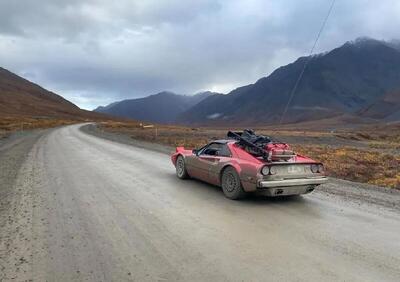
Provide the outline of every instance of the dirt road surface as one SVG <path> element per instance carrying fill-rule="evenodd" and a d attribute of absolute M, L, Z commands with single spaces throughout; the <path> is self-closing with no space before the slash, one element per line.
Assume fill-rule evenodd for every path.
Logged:
<path fill-rule="evenodd" d="M 4 195 L 1 209 L 0 280 L 69 281 L 400 281 L 400 213 L 396 206 L 400 193 L 391 193 L 387 204 L 348 200 L 337 193 L 326 192 L 331 186 L 334 191 L 339 185 L 343 190 L 360 189 L 347 182 L 333 184 L 306 196 L 283 199 L 271 199 L 251 197 L 242 201 L 227 200 L 218 188 L 193 180 L 184 181 L 176 179 L 172 165 L 166 154 L 115 142 L 84 133 L 79 128 L 79 124 L 46 131 L 31 139 L 31 146 L 26 145 L 26 152 L 15 144 L 0 152 L 0 158 L 6 172 L 8 162 L 17 161 L 9 155 L 16 149 L 24 153 L 24 159 L 15 178 L 9 180 L 3 175 L 0 190 Z"/>

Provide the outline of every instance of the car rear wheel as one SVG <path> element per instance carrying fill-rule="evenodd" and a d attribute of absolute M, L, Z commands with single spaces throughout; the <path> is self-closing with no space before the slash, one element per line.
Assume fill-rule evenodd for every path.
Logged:
<path fill-rule="evenodd" d="M 227 198 L 234 200 L 242 198 L 246 195 L 246 193 L 243 189 L 239 176 L 235 169 L 232 167 L 227 167 L 223 172 L 221 179 L 221 184 L 223 192 Z"/>
<path fill-rule="evenodd" d="M 176 164 L 176 174 L 178 178 L 182 179 L 186 179 L 188 178 L 188 174 L 186 170 L 185 160 L 184 159 L 181 155 L 177 157 Z"/>

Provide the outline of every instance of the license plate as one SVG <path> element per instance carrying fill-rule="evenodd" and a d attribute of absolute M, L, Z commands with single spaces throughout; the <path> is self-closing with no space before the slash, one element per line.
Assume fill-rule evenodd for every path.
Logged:
<path fill-rule="evenodd" d="M 297 166 L 289 165 L 288 168 L 288 173 L 297 174 L 295 173 L 300 173 L 302 172 L 302 168 L 301 166 Z"/>

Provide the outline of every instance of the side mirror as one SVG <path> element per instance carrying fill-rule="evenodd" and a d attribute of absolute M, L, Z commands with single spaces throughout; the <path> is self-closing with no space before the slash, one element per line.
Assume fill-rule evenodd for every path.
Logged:
<path fill-rule="evenodd" d="M 197 156 L 198 154 L 198 150 L 197 149 L 193 149 L 192 152 L 193 154 Z"/>

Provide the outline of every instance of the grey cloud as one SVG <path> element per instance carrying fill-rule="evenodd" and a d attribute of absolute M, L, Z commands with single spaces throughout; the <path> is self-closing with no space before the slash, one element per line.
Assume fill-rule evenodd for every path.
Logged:
<path fill-rule="evenodd" d="M 298 57 L 307 54 L 331 1 L 319 0 L 297 1 L 293 0 L 273 1 L 260 0 L 202 1 L 123 0 L 115 1 L 100 0 L 60 1 L 53 0 L 31 1 L 26 0 L 12 1 L 0 0 L 0 65 L 25 76 L 57 92 L 81 106 L 88 108 L 121 99 L 143 96 L 166 90 L 182 93 L 192 93 L 202 90 L 227 91 L 244 84 L 252 83 L 281 65 L 289 63 Z M 397 28 L 400 24 L 400 5 L 398 1 L 338 1 L 317 47 L 317 53 L 328 50 L 360 36 L 367 36 L 387 40 L 400 37 Z"/>

